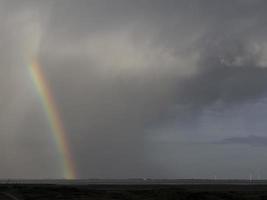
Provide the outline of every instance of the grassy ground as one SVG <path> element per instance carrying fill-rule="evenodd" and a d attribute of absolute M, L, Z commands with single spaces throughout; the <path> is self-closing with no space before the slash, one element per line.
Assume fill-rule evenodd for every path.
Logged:
<path fill-rule="evenodd" d="M 174 185 L 170 186 L 158 185 L 86 185 L 79 186 L 75 185 L 70 185 L 28 184 L 12 184 L 8 185 L 0 185 L 0 199 L 13 199 L 9 194 L 17 199 L 30 200 L 55 200 L 59 199 L 63 200 L 112 200 L 157 200 L 215 200 L 228 199 L 237 200 L 241 199 L 252 200 L 260 200 L 267 199 L 267 185 L 228 185 L 224 184 L 220 185 L 213 185 L 209 184 L 203 185 Z"/>

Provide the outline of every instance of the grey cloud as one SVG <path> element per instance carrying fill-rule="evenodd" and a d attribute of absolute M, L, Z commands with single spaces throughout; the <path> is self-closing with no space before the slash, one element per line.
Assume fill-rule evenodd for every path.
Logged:
<path fill-rule="evenodd" d="M 217 102 L 222 102 L 225 106 L 238 104 L 264 96 L 266 91 L 267 72 L 265 66 L 260 63 L 261 48 L 254 51 L 254 42 L 258 44 L 259 35 L 263 35 L 264 31 L 261 25 L 264 21 L 260 2 L 252 6 L 247 2 L 236 1 L 228 3 L 206 1 L 203 3 L 179 1 L 164 1 L 148 2 L 118 1 L 114 8 L 114 3 L 81 1 L 79 5 L 70 1 L 62 5 L 59 1 L 52 10 L 51 20 L 45 35 L 42 39 L 40 56 L 42 65 L 45 69 L 52 86 L 69 133 L 77 162 L 82 176 L 105 176 L 110 177 L 143 175 L 150 173 L 154 175 L 151 165 L 145 156 L 146 147 L 144 130 L 149 127 L 168 119 L 168 111 L 180 107 L 175 114 L 182 121 L 186 114 L 190 122 L 197 115 L 196 111 L 200 111 Z M 161 49 L 168 55 L 162 58 L 152 52 Z M 111 158 L 117 164 L 111 169 L 107 164 Z M 58 47 L 63 46 L 59 51 L 64 53 L 57 56 Z M 150 55 L 155 62 L 147 62 Z M 145 55 L 145 59 L 140 58 L 140 54 Z M 142 167 L 131 170 L 136 165 Z M 153 53 L 147 55 L 147 50 Z M 134 64 L 129 64 L 132 59 Z M 158 167 L 154 166 L 155 172 Z"/>
<path fill-rule="evenodd" d="M 259 146 L 266 146 L 267 144 L 267 137 L 258 136 L 254 135 L 250 135 L 246 137 L 233 137 L 224 139 L 216 143 L 221 144 L 240 144 L 244 145 Z"/>
<path fill-rule="evenodd" d="M 6 29 L 0 31 L 1 84 L 0 88 L 2 96 L 3 110 L 12 110 L 10 116 L 26 114 L 27 118 L 19 117 L 14 119 L 18 124 L 11 131 L 20 147 L 40 163 L 39 155 L 56 160 L 56 155 L 45 150 L 46 145 L 53 146 L 48 136 L 49 128 L 45 122 L 42 109 L 38 105 L 39 100 L 34 95 L 34 90 L 24 69 L 19 66 L 23 63 L 26 49 L 24 41 L 36 37 L 35 48 L 31 49 L 27 59 L 32 54 L 38 57 L 51 86 L 65 124 L 81 177 L 112 177 L 157 176 L 162 168 L 154 165 L 146 156 L 148 149 L 145 132 L 149 128 L 157 126 L 168 120 L 171 111 L 179 119 L 187 118 L 191 126 L 194 118 L 210 105 L 220 102 L 226 107 L 265 97 L 267 86 L 266 49 L 265 45 L 266 1 L 229 1 L 209 0 L 199 1 L 155 0 L 151 1 L 99 0 L 56 0 L 52 1 L 30 1 L 2 1 L 7 11 L 0 20 Z M 21 33 L 28 24 L 16 21 L 26 12 L 30 12 L 28 22 L 34 19 L 41 29 L 33 33 L 25 34 Z M 40 155 L 35 153 L 36 146 L 29 147 L 30 140 L 40 145 Z M 6 128 L 6 117 L 2 116 L 1 126 Z M 51 166 L 44 174 L 56 173 Z M 34 171 L 33 175 L 37 174 L 38 165 L 29 169 Z M 18 105 L 21 111 L 12 109 L 13 104 Z M 23 86 L 23 95 L 18 91 Z M 8 99 L 14 99 L 12 104 Z M 11 26 L 12 19 L 15 23 Z"/>

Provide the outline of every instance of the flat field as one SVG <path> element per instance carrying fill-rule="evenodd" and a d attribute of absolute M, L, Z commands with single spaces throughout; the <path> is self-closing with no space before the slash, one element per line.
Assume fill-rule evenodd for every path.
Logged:
<path fill-rule="evenodd" d="M 94 183 L 87 183 L 79 184 L 69 183 L 65 184 L 61 183 L 23 183 L 4 183 L 0 184 L 0 199 L 7 200 L 51 200 L 129 200 L 205 200 L 217 200 L 228 199 L 237 200 L 241 199 L 252 200 L 267 200 L 267 183 L 262 182 L 258 183 L 241 182 L 235 183 L 231 182 L 229 183 L 225 182 L 221 183 L 220 182 L 214 183 L 207 182 L 199 183 L 200 182 L 192 183 L 189 182 L 185 183 L 177 183 L 165 184 L 167 183 L 160 184 L 159 182 L 155 183 L 123 183 L 125 184 L 117 183 L 113 184 L 109 182 L 107 183 L 102 182 Z"/>

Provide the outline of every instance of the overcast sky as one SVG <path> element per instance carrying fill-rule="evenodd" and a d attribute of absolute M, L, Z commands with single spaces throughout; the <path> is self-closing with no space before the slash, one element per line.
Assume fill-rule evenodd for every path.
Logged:
<path fill-rule="evenodd" d="M 0 178 L 62 178 L 57 149 L 46 115 L 28 69 L 32 57 L 37 57 L 48 80 L 67 132 L 70 145 L 80 178 L 214 178 L 249 178 L 250 173 L 255 177 L 267 178 L 267 141 L 267 19 L 267 1 L 261 0 L 78 0 L 0 0 L 0 160 Z"/>

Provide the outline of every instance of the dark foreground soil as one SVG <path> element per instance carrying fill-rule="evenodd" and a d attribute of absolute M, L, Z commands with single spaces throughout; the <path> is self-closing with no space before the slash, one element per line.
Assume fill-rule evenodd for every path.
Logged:
<path fill-rule="evenodd" d="M 234 200 L 244 199 L 249 200 L 267 200 L 267 185 L 257 185 L 253 184 L 239 185 L 216 184 L 216 185 L 211 184 L 175 185 L 161 185 L 157 184 L 151 185 L 95 185 L 91 184 L 87 185 L 70 185 L 36 184 L 10 184 L 6 185 L 2 184 L 0 187 L 0 199 L 9 200 L 7 199 L 36 200 L 103 200 L 169 200 L 221 200 L 225 199 Z"/>

